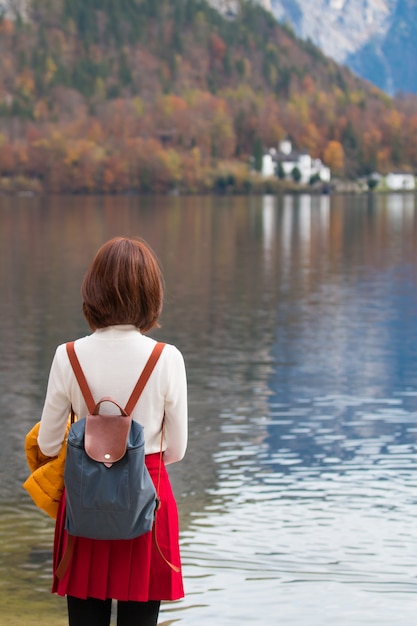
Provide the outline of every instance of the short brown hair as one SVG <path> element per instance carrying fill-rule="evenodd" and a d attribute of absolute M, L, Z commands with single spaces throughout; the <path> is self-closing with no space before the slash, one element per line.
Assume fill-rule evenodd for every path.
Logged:
<path fill-rule="evenodd" d="M 162 310 L 163 298 L 163 277 L 157 258 L 149 246 L 142 239 L 117 237 L 105 243 L 97 252 L 84 278 L 81 289 L 83 300 L 83 313 L 91 329 L 93 330 L 119 324 L 133 324 L 142 331 L 147 331 L 158 325 L 158 318 Z"/>

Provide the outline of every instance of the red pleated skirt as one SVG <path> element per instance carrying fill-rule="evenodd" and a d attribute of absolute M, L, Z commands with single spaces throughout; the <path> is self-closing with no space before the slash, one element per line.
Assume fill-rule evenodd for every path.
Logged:
<path fill-rule="evenodd" d="M 184 596 L 182 573 L 173 570 L 163 559 L 157 550 L 151 531 L 133 540 L 97 540 L 75 537 L 73 555 L 69 566 L 61 581 L 54 575 L 52 592 L 62 596 L 69 595 L 83 599 L 90 597 L 100 599 L 111 598 L 124 601 L 176 600 Z M 179 545 L 179 528 L 177 507 L 165 466 L 162 461 L 159 491 L 161 505 L 157 513 L 156 526 L 156 533 L 159 546 L 164 557 L 173 564 L 181 568 Z M 53 560 L 54 573 L 65 551 L 68 536 L 65 527 L 65 515 L 66 505 L 64 492 L 59 509 L 55 529 Z M 159 462 L 159 453 L 145 456 L 145 461 L 155 486 L 158 482 Z"/>

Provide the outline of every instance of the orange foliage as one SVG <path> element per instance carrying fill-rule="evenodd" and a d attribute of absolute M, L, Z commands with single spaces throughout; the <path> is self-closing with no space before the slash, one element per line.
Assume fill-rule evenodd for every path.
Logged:
<path fill-rule="evenodd" d="M 280 110 L 277 102 L 271 98 L 265 100 L 259 114 L 259 135 L 261 138 L 264 145 L 272 147 L 277 145 L 285 137 L 285 132 L 280 122 Z"/>
<path fill-rule="evenodd" d="M 86 137 L 90 140 L 95 143 L 101 143 L 104 138 L 103 130 L 100 123 L 97 119 L 89 119 L 86 126 Z"/>
<path fill-rule="evenodd" d="M 13 34 L 14 30 L 14 23 L 13 21 L 6 18 L 2 18 L 0 21 L 0 33 L 3 34 L 9 35 Z"/>
<path fill-rule="evenodd" d="M 375 168 L 378 166 L 377 155 L 378 157 L 378 151 L 381 143 L 382 135 L 381 131 L 375 128 L 371 128 L 370 130 L 365 132 L 363 136 L 363 152 L 365 160 L 366 160 L 373 164 Z"/>
<path fill-rule="evenodd" d="M 5 140 L 3 142 L 0 135 L 0 175 L 5 175 L 13 173 L 16 166 L 16 160 L 12 144 Z"/>
<path fill-rule="evenodd" d="M 34 92 L 35 84 L 33 74 L 31 70 L 27 68 L 22 73 L 17 75 L 15 80 L 17 88 L 26 96 L 30 96 Z"/>
<path fill-rule="evenodd" d="M 407 133 L 405 137 L 405 155 L 409 162 L 415 166 L 416 168 L 417 164 L 417 114 L 410 117 Z"/>
<path fill-rule="evenodd" d="M 389 148 L 385 147 L 377 151 L 377 158 L 378 166 L 380 169 L 382 173 L 386 174 L 389 172 L 391 159 L 391 151 Z"/>
<path fill-rule="evenodd" d="M 304 127 L 302 136 L 301 137 L 302 146 L 314 157 L 317 157 L 320 151 L 320 148 L 322 137 L 317 127 L 314 123 L 310 122 Z"/>
<path fill-rule="evenodd" d="M 314 81 L 310 75 L 307 75 L 303 78 L 302 83 L 302 91 L 308 94 L 313 94 L 316 90 L 316 89 Z"/>
<path fill-rule="evenodd" d="M 343 173 L 344 165 L 344 150 L 342 145 L 340 142 L 332 140 L 333 141 L 329 141 L 324 151 L 323 156 L 324 163 L 329 166 L 332 171 L 336 174 L 340 174 Z"/>
<path fill-rule="evenodd" d="M 44 100 L 39 100 L 36 104 L 34 108 L 34 117 L 35 119 L 40 121 L 45 120 L 47 120 L 49 116 L 49 110 L 47 102 Z"/>
<path fill-rule="evenodd" d="M 212 55 L 215 62 L 221 61 L 224 57 L 226 49 L 226 45 L 222 38 L 216 33 L 212 33 L 210 40 L 210 50 Z"/>
<path fill-rule="evenodd" d="M 118 193 L 129 188 L 129 175 L 127 165 L 119 155 L 109 155 L 104 163 L 100 188 L 106 193 Z"/>

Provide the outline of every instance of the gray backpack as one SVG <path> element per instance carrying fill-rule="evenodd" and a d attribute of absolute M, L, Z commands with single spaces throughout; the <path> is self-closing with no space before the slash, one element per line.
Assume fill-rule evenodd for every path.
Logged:
<path fill-rule="evenodd" d="M 143 427 L 131 417 L 131 413 L 139 398 L 156 364 L 165 344 L 157 343 L 139 379 L 125 408 L 121 408 L 112 398 L 106 397 L 95 403 L 74 349 L 74 342 L 66 344 L 70 361 L 89 411 L 87 417 L 77 420 L 71 425 L 68 437 L 64 479 L 66 492 L 66 529 L 69 535 L 98 539 L 133 539 L 151 530 L 157 505 L 157 493 L 145 464 L 144 436 Z M 117 415 L 101 415 L 99 411 L 103 402 L 112 402 L 121 412 Z"/>

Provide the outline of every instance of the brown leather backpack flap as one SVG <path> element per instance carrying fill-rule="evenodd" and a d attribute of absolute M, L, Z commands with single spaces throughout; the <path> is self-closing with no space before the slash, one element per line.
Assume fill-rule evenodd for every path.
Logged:
<path fill-rule="evenodd" d="M 128 437 L 132 420 L 131 416 L 123 415 L 107 415 L 93 414 L 86 417 L 84 446 L 87 455 L 94 460 L 100 462 L 109 467 L 115 462 L 119 460 L 125 455 Z"/>

